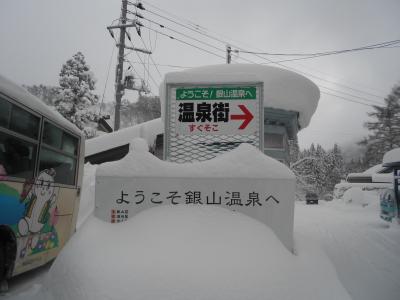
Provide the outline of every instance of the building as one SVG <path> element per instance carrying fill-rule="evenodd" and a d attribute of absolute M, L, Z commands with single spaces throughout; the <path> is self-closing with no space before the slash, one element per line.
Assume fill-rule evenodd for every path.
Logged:
<path fill-rule="evenodd" d="M 313 82 L 301 75 L 287 70 L 273 67 L 250 64 L 225 64 L 193 68 L 189 70 L 167 73 L 160 88 L 161 112 L 165 112 L 166 85 L 172 83 L 189 84 L 214 83 L 222 84 L 229 82 L 263 82 L 264 128 L 264 153 L 284 163 L 289 165 L 289 140 L 297 140 L 297 133 L 302 129 L 308 126 L 318 104 L 320 93 L 318 88 Z M 162 159 L 163 139 L 163 124 L 162 118 L 147 122 L 86 141 L 86 161 L 93 163 L 101 163 L 106 161 L 117 160 L 123 157 L 129 151 L 129 143 L 136 137 L 146 138 L 150 146 L 150 150 L 158 157 Z"/>

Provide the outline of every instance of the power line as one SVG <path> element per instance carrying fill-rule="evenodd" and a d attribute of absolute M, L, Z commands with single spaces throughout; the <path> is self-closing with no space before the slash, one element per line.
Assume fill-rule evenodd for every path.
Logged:
<path fill-rule="evenodd" d="M 145 64 L 139 54 L 135 51 L 135 55 L 136 54 L 138 58 L 141 62 L 143 66 L 143 67 L 152 81 L 155 85 L 157 88 L 158 84 L 150 73 L 148 68 L 146 68 Z M 131 40 L 130 42 L 132 45 L 132 47 L 134 47 L 133 43 Z M 130 63 L 129 60 L 128 63 Z M 133 69 L 133 66 L 132 67 Z"/>
<path fill-rule="evenodd" d="M 326 82 L 331 83 L 336 85 L 340 85 L 347 89 L 362 93 L 371 96 L 381 99 L 383 99 L 385 96 L 375 94 L 371 93 L 342 84 L 337 81 L 341 81 L 345 80 L 349 81 L 348 79 L 344 79 L 336 76 L 334 77 L 320 70 L 318 70 L 309 66 L 306 66 L 302 64 L 300 64 L 300 66 L 307 69 L 311 69 L 313 71 L 323 75 L 326 76 L 330 77 L 337 80 L 331 80 L 325 79 Z M 355 84 L 364 88 L 367 88 L 376 91 L 376 92 L 385 93 L 384 91 L 377 90 L 365 85 L 361 85 L 360 83 L 352 82 Z"/>
<path fill-rule="evenodd" d="M 274 56 L 306 56 L 306 58 L 322 56 L 329 55 L 340 54 L 350 52 L 360 51 L 367 50 L 384 48 L 390 46 L 400 43 L 400 40 L 391 40 L 393 41 L 388 41 L 375 44 L 367 45 L 349 49 L 335 50 L 327 51 L 323 52 L 307 53 L 278 53 L 262 52 L 258 52 L 243 50 L 241 50 L 241 52 L 251 54 L 265 55 Z"/>
<path fill-rule="evenodd" d="M 153 64 L 155 67 L 160 77 L 162 78 L 162 75 L 160 71 L 157 66 L 157 65 L 152 57 L 151 53 L 149 56 L 149 57 L 153 63 Z M 141 39 L 143 44 L 145 48 L 145 49 L 149 51 L 146 46 L 144 41 L 142 37 L 140 35 L 140 39 Z"/>
<path fill-rule="evenodd" d="M 151 65 L 155 65 L 163 67 L 177 68 L 184 69 L 193 68 L 193 66 L 183 66 L 179 65 L 163 64 L 149 64 Z M 138 64 L 141 62 L 136 62 L 134 61 L 130 63 L 136 64 L 134 63 Z"/>
<path fill-rule="evenodd" d="M 102 107 L 104 100 L 106 89 L 109 77 L 110 70 L 113 56 L 114 55 L 115 47 L 113 44 L 112 51 L 109 61 L 107 72 L 106 79 L 104 87 L 101 101 L 99 111 L 99 116 L 101 115 Z"/>
<path fill-rule="evenodd" d="M 330 88 L 325 86 L 319 85 L 320 88 L 323 88 L 330 91 L 340 93 L 344 95 L 352 97 L 369 102 L 374 105 L 378 105 L 379 106 L 383 104 L 377 101 L 371 100 L 366 98 L 360 97 L 356 95 L 351 94 L 337 90 Z"/>
<path fill-rule="evenodd" d="M 169 30 L 173 32 L 181 35 L 187 38 L 191 39 L 208 46 L 219 51 L 225 52 L 225 50 L 217 47 L 213 45 L 203 41 L 197 39 L 193 37 L 178 31 L 170 28 L 164 25 L 154 21 L 144 17 L 142 17 L 152 23 L 157 25 L 162 28 L 165 29 Z"/>
<path fill-rule="evenodd" d="M 155 15 L 159 17 L 167 20 L 173 23 L 188 29 L 194 32 L 202 35 L 217 41 L 224 44 L 229 44 L 229 43 L 220 39 L 214 37 L 208 34 L 201 32 L 197 29 L 200 25 L 196 25 L 196 30 L 183 24 L 170 19 L 160 14 L 151 11 L 142 7 L 142 9 Z M 286 69 L 292 70 L 299 73 L 324 81 L 333 83 L 331 81 L 327 80 L 318 76 L 302 71 L 296 69 L 271 60 L 261 56 L 255 53 L 250 53 L 264 60 L 268 61 L 268 64 L 276 64 Z M 161 32 L 145 26 L 148 29 L 160 34 L 176 40 L 180 42 L 206 52 L 215 56 L 222 58 L 221 56 L 215 53 L 194 45 L 182 40 L 176 38 L 172 36 L 161 33 Z M 346 85 L 334 82 L 336 84 L 361 93 L 368 94 L 378 97 L 380 97 L 366 92 L 361 90 L 350 87 Z M 335 96 L 344 100 L 349 100 L 347 101 L 368 105 L 368 104 L 332 94 L 329 95 Z M 246 61 L 257 64 L 257 63 L 251 60 L 242 57 L 238 58 Z M 240 51 L 244 49 L 235 45 L 232 45 Z M 337 91 L 339 90 L 329 89 L 332 91 L 346 94 L 345 92 Z M 355 96 L 366 101 L 373 102 L 370 100 L 356 96 Z M 205 43 L 205 42 L 195 39 L 201 43 Z M 354 95 L 347 94 L 350 96 L 354 96 Z M 136 5 L 131 3 L 129 4 Z M 160 26 L 160 23 L 157 24 Z M 180 34 L 180 32 L 176 32 Z"/>
<path fill-rule="evenodd" d="M 159 31 L 146 26 L 142 26 L 144 27 L 159 34 L 167 37 L 173 40 L 175 40 L 182 43 L 208 53 L 218 57 L 221 58 L 225 59 L 225 57 L 215 53 L 208 50 L 194 45 L 185 41 L 179 39 L 173 36 L 165 34 Z"/>
<path fill-rule="evenodd" d="M 321 91 L 321 94 L 324 94 L 339 98 L 346 101 L 360 104 L 366 106 L 373 107 L 378 105 L 366 104 L 368 103 L 366 103 L 354 100 L 344 97 L 330 93 L 325 91 Z"/>
<path fill-rule="evenodd" d="M 199 30 L 201 28 L 206 29 L 206 28 L 201 26 L 201 25 L 194 23 L 193 22 L 189 20 L 176 15 L 169 12 L 154 5 L 153 5 L 147 1 L 141 1 L 143 2 L 157 10 L 165 13 L 166 14 L 171 16 L 175 18 L 185 22 L 189 25 L 194 27 L 194 28 Z"/>
<path fill-rule="evenodd" d="M 187 28 L 192 31 L 207 37 L 222 43 L 225 44 L 230 44 L 240 50 L 245 50 L 240 47 L 228 42 L 212 36 L 203 32 L 200 32 L 200 29 L 205 30 L 203 31 L 214 32 L 198 24 L 196 24 L 189 20 L 178 16 L 156 6 L 152 4 L 147 1 L 142 1 L 159 11 L 161 11 L 177 19 L 182 20 L 192 27 L 188 27 L 184 25 L 174 21 L 169 18 L 167 18 L 158 14 L 157 15 L 174 23 L 181 26 Z M 339 85 L 345 88 L 368 95 L 373 96 L 379 98 L 383 98 L 382 96 L 378 96 L 371 93 L 366 92 L 362 90 L 351 87 L 347 85 L 336 82 L 331 81 L 317 76 L 313 76 L 309 73 L 308 73 L 292 68 L 291 69 L 296 71 L 321 80 Z M 239 43 L 243 43 L 244 42 L 236 40 L 229 37 L 224 37 Z M 241 57 L 240 59 L 248 62 L 255 63 L 255 62 Z M 279 65 L 284 68 L 288 69 L 290 68 L 284 65 Z M 270 63 L 280 63 L 271 61 L 273 60 L 268 60 L 270 65 Z M 266 59 L 262 57 L 258 57 L 264 60 Z M 221 35 L 215 32 L 213 33 L 215 34 Z M 397 46 L 392 46 L 395 47 L 397 48 Z"/>

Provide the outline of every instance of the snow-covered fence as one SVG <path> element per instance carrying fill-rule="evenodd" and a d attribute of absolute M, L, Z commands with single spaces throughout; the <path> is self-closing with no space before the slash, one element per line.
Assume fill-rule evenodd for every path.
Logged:
<path fill-rule="evenodd" d="M 148 208 L 160 205 L 202 205 L 223 207 L 246 214 L 268 225 L 287 248 L 293 251 L 293 228 L 295 185 L 295 176 L 287 166 L 267 156 L 251 145 L 243 144 L 230 152 L 208 161 L 195 163 L 178 164 L 159 160 L 147 151 L 148 146 L 143 139 L 137 139 L 131 144 L 133 149 L 122 160 L 103 164 L 98 167 L 96 174 L 96 202 L 95 215 L 99 218 L 108 222 L 115 223 L 121 222 Z"/>

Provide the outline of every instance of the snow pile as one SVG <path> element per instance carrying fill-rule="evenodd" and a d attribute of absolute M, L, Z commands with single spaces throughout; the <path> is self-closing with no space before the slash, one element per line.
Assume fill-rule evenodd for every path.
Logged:
<path fill-rule="evenodd" d="M 221 65 L 213 65 L 189 69 L 178 72 L 173 72 L 166 74 L 165 78 L 160 88 L 160 97 L 162 108 L 162 114 L 165 110 L 166 84 L 189 84 L 194 87 L 197 84 L 213 84 L 236 83 L 240 84 L 252 82 L 262 82 L 264 85 L 264 106 L 267 107 L 299 112 L 299 124 L 301 128 L 307 127 L 317 107 L 320 95 L 319 88 L 311 81 L 305 77 L 296 73 L 287 70 L 269 66 L 264 66 L 253 64 L 225 64 Z"/>
<path fill-rule="evenodd" d="M 396 148 L 394 149 L 389 151 L 385 153 L 384 157 L 383 158 L 383 164 L 393 163 L 396 162 L 400 162 L 400 148 Z"/>
<path fill-rule="evenodd" d="M 362 189 L 359 187 L 352 187 L 350 188 L 344 192 L 343 196 L 343 200 L 348 204 L 353 204 L 358 205 L 365 206 L 369 204 L 367 200 L 368 199 L 364 197 L 364 193 Z"/>
<path fill-rule="evenodd" d="M 244 143 L 232 150 L 207 161 L 181 164 L 161 160 L 156 157 L 144 149 L 143 143 L 147 143 L 143 139 L 137 138 L 132 142 L 133 148 L 122 160 L 105 163 L 98 167 L 96 176 L 123 177 L 139 176 L 144 177 L 171 177 L 194 178 L 262 178 L 285 179 L 296 179 L 291 170 L 285 165 L 274 159 L 264 154 L 258 149 L 253 146 Z"/>
<path fill-rule="evenodd" d="M 114 132 L 102 135 L 98 137 L 87 140 L 85 146 L 85 155 L 86 157 L 106 150 L 125 145 L 131 141 L 135 138 L 142 137 L 147 141 L 149 145 L 153 145 L 155 141 L 158 134 L 162 134 L 164 131 L 164 127 L 162 122 L 160 118 L 149 121 Z"/>
<path fill-rule="evenodd" d="M 375 300 L 379 299 L 392 300 L 398 300 L 400 293 L 400 225 L 394 223 L 390 224 L 380 219 L 379 195 L 374 191 L 364 191 L 364 197 L 370 198 L 371 204 L 364 207 L 357 205 L 348 205 L 341 201 L 323 202 L 323 205 L 313 206 L 305 205 L 301 202 L 296 202 L 295 233 L 296 238 L 304 237 L 318 241 L 319 245 L 323 248 L 335 267 L 339 279 L 354 300 Z"/>
<path fill-rule="evenodd" d="M 41 299 L 73 300 L 110 299 L 148 299 L 157 300 L 218 299 L 222 300 L 247 299 L 350 299 L 347 293 L 338 281 L 333 267 L 325 255 L 317 248 L 306 240 L 298 245 L 298 255 L 294 255 L 287 251 L 267 226 L 241 214 L 220 208 L 188 206 L 161 206 L 143 212 L 126 222 L 115 224 L 105 223 L 92 216 L 68 244 L 53 265 L 46 280 L 42 294 L 38 295 Z"/>
<path fill-rule="evenodd" d="M 88 162 L 84 167 L 84 174 L 83 178 L 82 189 L 80 198 L 79 209 L 77 220 L 77 224 L 76 226 L 78 230 L 89 216 L 93 213 L 95 205 L 95 176 L 97 165 L 92 165 Z"/>

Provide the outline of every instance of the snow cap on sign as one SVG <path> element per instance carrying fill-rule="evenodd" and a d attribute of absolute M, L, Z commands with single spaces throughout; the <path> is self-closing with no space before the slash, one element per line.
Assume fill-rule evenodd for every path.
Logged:
<path fill-rule="evenodd" d="M 295 177 L 291 170 L 285 165 L 274 159 L 264 154 L 258 149 L 251 145 L 243 143 L 231 151 L 223 154 L 207 161 L 181 164 L 164 161 L 159 159 L 147 151 L 143 151 L 145 140 L 138 137 L 131 144 L 132 146 L 129 153 L 125 157 L 118 161 L 104 163 L 98 167 L 96 175 L 99 176 L 122 177 L 138 176 L 145 177 L 172 177 L 177 178 L 181 177 L 190 178 L 257 178 L 284 179 L 289 179 L 293 180 Z"/>
<path fill-rule="evenodd" d="M 300 128 L 304 128 L 308 126 L 313 115 L 317 107 L 320 95 L 319 88 L 309 79 L 297 73 L 283 69 L 269 66 L 264 66 L 253 64 L 224 64 L 220 65 L 212 65 L 188 69 L 183 71 L 167 73 L 160 87 L 160 97 L 162 108 L 162 115 L 165 110 L 166 84 L 183 84 L 193 86 L 206 84 L 210 85 L 215 84 L 255 83 L 260 81 L 264 86 L 263 97 L 264 107 L 280 109 L 298 112 L 299 115 L 298 120 Z"/>
<path fill-rule="evenodd" d="M 383 158 L 383 164 L 389 164 L 393 163 L 398 162 L 400 163 L 400 148 L 396 148 L 391 150 L 387 152 L 386 152 Z"/>

